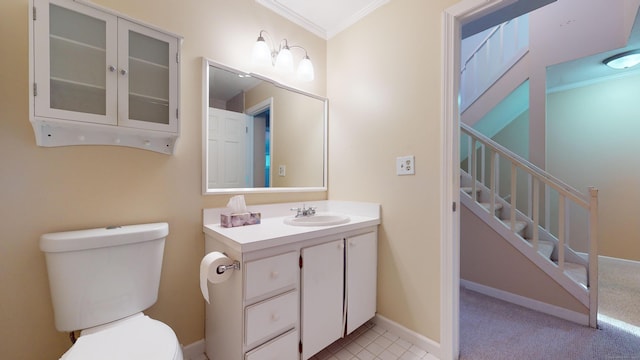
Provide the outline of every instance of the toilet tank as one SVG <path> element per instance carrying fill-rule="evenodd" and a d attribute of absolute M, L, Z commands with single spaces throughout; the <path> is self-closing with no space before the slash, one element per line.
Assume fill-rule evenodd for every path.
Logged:
<path fill-rule="evenodd" d="M 40 248 L 45 254 L 56 327 L 60 331 L 71 331 L 84 329 L 114 321 L 147 309 L 156 302 L 159 286 L 165 238 L 168 234 L 168 223 L 153 223 L 44 234 L 40 239 Z"/>

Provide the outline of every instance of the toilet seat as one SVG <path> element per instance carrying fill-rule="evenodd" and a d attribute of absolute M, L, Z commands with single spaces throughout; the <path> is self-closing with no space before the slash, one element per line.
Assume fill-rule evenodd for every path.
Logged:
<path fill-rule="evenodd" d="M 128 360 L 151 359 L 158 360 L 183 360 L 182 352 L 176 336 L 172 329 L 167 325 L 159 321 L 150 318 L 142 313 L 139 313 L 114 322 L 84 330 L 74 345 L 62 356 L 60 360 L 117 360 Z"/>

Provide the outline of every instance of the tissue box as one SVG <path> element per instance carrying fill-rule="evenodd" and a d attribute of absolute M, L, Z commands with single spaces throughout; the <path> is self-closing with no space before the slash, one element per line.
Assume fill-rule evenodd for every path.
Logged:
<path fill-rule="evenodd" d="M 220 222 L 221 226 L 226 228 L 257 224 L 260 224 L 261 220 L 261 213 L 247 212 L 248 213 L 230 214 L 221 214 L 221 218 Z"/>

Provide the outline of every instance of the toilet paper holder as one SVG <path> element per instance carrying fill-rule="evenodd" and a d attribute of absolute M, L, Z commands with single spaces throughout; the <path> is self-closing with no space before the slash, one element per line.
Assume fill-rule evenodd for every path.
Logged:
<path fill-rule="evenodd" d="M 228 270 L 240 270 L 240 263 L 238 260 L 234 260 L 232 264 L 230 265 L 219 265 L 216 269 L 217 274 L 222 274 L 226 272 Z"/>

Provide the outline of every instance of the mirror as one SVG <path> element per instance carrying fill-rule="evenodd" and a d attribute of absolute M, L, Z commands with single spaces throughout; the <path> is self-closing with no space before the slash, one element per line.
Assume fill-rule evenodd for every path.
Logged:
<path fill-rule="evenodd" d="M 203 59 L 203 105 L 203 189 L 204 194 L 292 191 L 326 191 L 326 169 L 327 99 L 285 86 L 259 75 L 245 73 L 207 59 Z"/>

